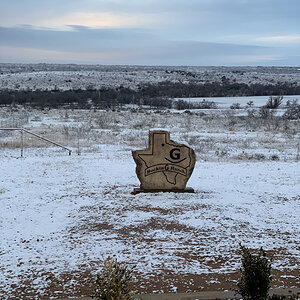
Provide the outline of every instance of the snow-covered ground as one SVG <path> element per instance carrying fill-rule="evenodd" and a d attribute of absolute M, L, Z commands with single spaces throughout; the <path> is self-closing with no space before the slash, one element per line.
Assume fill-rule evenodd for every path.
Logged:
<path fill-rule="evenodd" d="M 274 84 L 283 83 L 296 84 L 300 82 L 300 73 L 299 68 L 293 67 L 190 67 L 144 66 L 112 66 L 90 65 L 76 65 L 36 64 L 2 64 L 0 66 L 0 89 L 25 90 L 44 90 L 59 89 L 61 90 L 95 88 L 124 86 L 135 89 L 142 84 L 155 83 L 166 81 L 202 84 L 208 82 L 221 82 L 225 80 L 231 83 L 235 82 L 249 84 Z"/>
<path fill-rule="evenodd" d="M 300 200 L 299 135 L 299 121 L 287 121 L 286 127 L 271 124 L 248 123 L 242 118 L 221 114 L 217 116 L 179 113 L 175 112 L 123 111 L 118 112 L 57 110 L 43 111 L 2 108 L 0 114 L 2 125 L 10 126 L 17 125 L 34 131 L 74 149 L 70 157 L 66 150 L 50 147 L 26 136 L 24 158 L 20 158 L 20 135 L 16 132 L 0 132 L 0 237 L 0 299 L 31 299 L 47 296 L 57 297 L 89 294 L 92 288 L 89 281 L 99 268 L 103 259 L 108 256 L 115 256 L 120 260 L 136 266 L 135 273 L 139 292 L 156 292 L 213 290 L 234 288 L 240 261 L 238 252 L 239 242 L 255 250 L 262 246 L 273 259 L 274 287 L 299 287 L 300 227 L 299 216 Z M 188 143 L 196 150 L 197 158 L 196 168 L 188 184 L 196 190 L 195 194 L 180 194 L 164 193 L 131 195 L 133 188 L 139 186 L 131 150 L 145 148 L 147 143 L 147 130 L 152 127 L 170 128 L 172 139 Z"/>

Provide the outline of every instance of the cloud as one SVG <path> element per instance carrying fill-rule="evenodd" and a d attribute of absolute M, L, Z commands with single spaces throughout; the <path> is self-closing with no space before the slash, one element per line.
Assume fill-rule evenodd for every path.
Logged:
<path fill-rule="evenodd" d="M 2 0 L 0 15 L 0 46 L 27 49 L 27 57 L 35 49 L 43 50 L 45 57 L 54 57 L 54 52 L 59 51 L 61 57 L 66 53 L 77 53 L 83 56 L 96 59 L 98 52 L 103 63 L 184 64 L 226 64 L 233 63 L 248 64 L 280 63 L 284 61 L 292 61 L 298 65 L 297 56 L 299 52 L 299 35 L 300 21 L 298 13 L 300 8 L 299 0 L 222 0 L 174 0 L 170 1 L 152 0 L 50 0 L 28 0 L 24 1 L 14 0 Z M 22 26 L 18 24 L 29 24 L 32 26 Z M 2 51 L 1 55 L 3 59 L 5 52 Z"/>
<path fill-rule="evenodd" d="M 57 16 L 40 21 L 38 25 L 55 28 L 64 28 L 68 24 L 75 24 L 81 26 L 91 27 L 96 28 L 124 28 L 141 27 L 158 26 L 161 21 L 159 16 L 155 14 L 144 13 L 144 14 L 123 13 L 103 12 L 70 12 L 72 13 L 67 13 L 61 16 Z"/>
<path fill-rule="evenodd" d="M 209 36 L 212 32 L 215 36 L 236 33 L 249 33 L 249 29 L 255 32 L 259 29 L 264 34 L 276 33 L 280 34 L 299 27 L 299 14 L 300 4 L 299 0 L 229 0 L 174 0 L 170 1 L 152 0 L 63 0 L 28 0 L 24 1 L 14 0 L 1 0 L 0 26 L 15 26 L 21 24 L 29 24 L 37 26 L 60 27 L 66 24 L 74 24 L 88 26 L 105 26 L 122 27 L 132 23 L 136 25 L 129 25 L 149 28 L 156 27 L 158 19 L 161 29 L 174 33 L 179 29 L 187 34 L 200 32 Z"/>
<path fill-rule="evenodd" d="M 0 46 L 0 61 L 3 62 L 28 63 L 38 63 L 42 62 L 55 63 L 80 63 L 84 64 L 86 63 L 91 64 L 96 63 L 100 63 L 104 64 L 108 61 L 112 61 L 120 59 L 124 54 L 115 52 L 79 52 L 71 51 L 51 50 L 31 48 Z"/>
<path fill-rule="evenodd" d="M 98 29 L 75 25 L 70 25 L 68 30 L 57 30 L 24 26 L 10 28 L 0 27 L 0 45 L 6 46 L 23 47 L 35 48 L 53 50 L 71 51 L 94 50 L 112 50 L 121 46 L 125 49 L 130 45 L 130 49 L 134 44 L 138 45 L 140 43 L 147 45 L 149 39 L 153 38 L 151 34 L 146 30 L 136 29 L 124 29 L 120 28 L 116 29 L 110 28 L 104 28 Z"/>
<path fill-rule="evenodd" d="M 44 60 L 64 59 L 76 61 L 77 60 L 94 63 L 123 64 L 185 65 L 200 65 L 245 64 L 258 62 L 269 61 L 278 57 L 278 53 L 272 53 L 271 49 L 264 47 L 223 43 L 217 43 L 194 41 L 181 41 L 162 39 L 150 30 L 130 28 L 93 28 L 75 25 L 69 26 L 68 30 L 57 30 L 27 26 L 9 28 L 5 27 L 0 27 L 0 46 L 2 46 L 2 57 L 9 57 L 12 59 L 11 53 L 7 53 L 8 49 L 14 49 L 13 52 L 29 56 L 34 57 L 34 53 L 39 50 L 44 57 L 39 55 Z M 18 48 L 23 51 L 17 51 Z"/>
<path fill-rule="evenodd" d="M 276 44 L 284 44 L 282 45 L 289 44 L 300 44 L 300 34 L 295 34 L 297 35 L 286 35 L 274 36 L 270 36 L 260 37 L 256 38 L 256 41 L 261 42 L 271 43 Z"/>

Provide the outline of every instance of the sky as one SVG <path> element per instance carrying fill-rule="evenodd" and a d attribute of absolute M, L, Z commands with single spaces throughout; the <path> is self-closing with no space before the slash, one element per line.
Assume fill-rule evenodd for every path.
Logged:
<path fill-rule="evenodd" d="M 67 63 L 90 64 L 136 65 L 239 66 L 300 66 L 300 0 L 0 0 L 0 63 Z"/>

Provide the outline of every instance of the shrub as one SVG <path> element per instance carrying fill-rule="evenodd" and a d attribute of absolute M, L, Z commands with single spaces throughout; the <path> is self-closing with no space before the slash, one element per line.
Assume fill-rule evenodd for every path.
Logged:
<path fill-rule="evenodd" d="M 247 106 L 251 108 L 252 107 L 254 106 L 254 102 L 252 100 L 248 102 L 247 101 Z"/>
<path fill-rule="evenodd" d="M 98 299 L 107 300 L 131 300 L 133 292 L 130 289 L 130 285 L 132 282 L 132 270 L 125 263 L 119 262 L 115 259 L 108 257 L 104 262 L 101 272 L 97 274 L 96 281 L 96 287 L 93 295 L 91 296 Z"/>
<path fill-rule="evenodd" d="M 259 109 L 258 114 L 261 119 L 265 120 L 269 120 L 273 118 L 275 114 L 275 111 L 267 109 L 263 107 Z"/>
<path fill-rule="evenodd" d="M 257 254 L 253 254 L 249 249 L 244 246 L 240 245 L 240 249 L 242 257 L 242 266 L 240 270 L 241 276 L 237 285 L 238 287 L 238 293 L 245 299 L 249 299 L 262 300 L 267 299 L 271 281 L 271 277 L 270 273 L 271 269 L 271 264 L 266 255 L 265 251 L 261 247 Z"/>
<path fill-rule="evenodd" d="M 174 103 L 174 108 L 179 110 L 190 109 L 215 109 L 217 108 L 217 104 L 213 101 L 206 101 L 204 98 L 201 102 L 193 103 L 189 102 L 191 101 L 187 101 L 180 99 Z"/>
<path fill-rule="evenodd" d="M 279 156 L 275 154 L 274 154 L 269 158 L 274 161 L 278 161 L 279 160 Z"/>
<path fill-rule="evenodd" d="M 230 107 L 230 109 L 241 109 L 242 108 L 240 104 L 241 103 L 233 103 Z"/>
<path fill-rule="evenodd" d="M 217 104 L 213 101 L 208 101 L 204 99 L 202 101 L 194 105 L 194 108 L 197 109 L 216 109 L 218 108 Z"/>
<path fill-rule="evenodd" d="M 252 156 L 254 158 L 252 159 L 261 160 L 265 160 L 266 158 L 264 154 L 256 153 Z"/>
<path fill-rule="evenodd" d="M 274 97 L 270 96 L 265 106 L 264 107 L 268 109 L 276 109 L 281 105 L 283 98 L 282 96 L 278 96 Z"/>
<path fill-rule="evenodd" d="M 286 106 L 287 108 L 283 116 L 284 118 L 289 119 L 300 119 L 300 104 L 298 104 L 298 100 L 294 100 L 293 102 L 287 102 Z"/>

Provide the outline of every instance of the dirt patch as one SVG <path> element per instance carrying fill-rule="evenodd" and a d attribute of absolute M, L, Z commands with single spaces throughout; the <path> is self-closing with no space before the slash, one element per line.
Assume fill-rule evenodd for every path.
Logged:
<path fill-rule="evenodd" d="M 90 296 L 94 289 L 95 269 L 93 271 L 86 266 L 82 266 L 82 269 L 72 272 L 65 272 L 58 276 L 50 272 L 28 274 L 28 278 L 23 278 L 18 285 L 11 284 L 11 292 L 7 293 L 0 288 L 0 294 L 5 297 L 1 299 L 31 299 L 36 298 L 47 299 L 51 297 L 58 298 L 77 297 Z M 161 293 L 194 293 L 204 291 L 219 291 L 232 290 L 236 288 L 236 282 L 239 276 L 238 272 L 230 274 L 176 274 L 174 271 L 165 269 L 158 273 L 150 273 L 146 275 L 135 273 L 135 282 L 132 287 L 138 294 Z M 273 283 L 272 287 L 285 286 L 296 287 L 300 284 L 297 271 L 281 271 L 275 270 L 273 273 Z M 44 287 L 43 291 L 40 291 L 40 286 L 36 283 L 41 281 Z M 97 268 L 94 262 L 93 269 Z"/>

